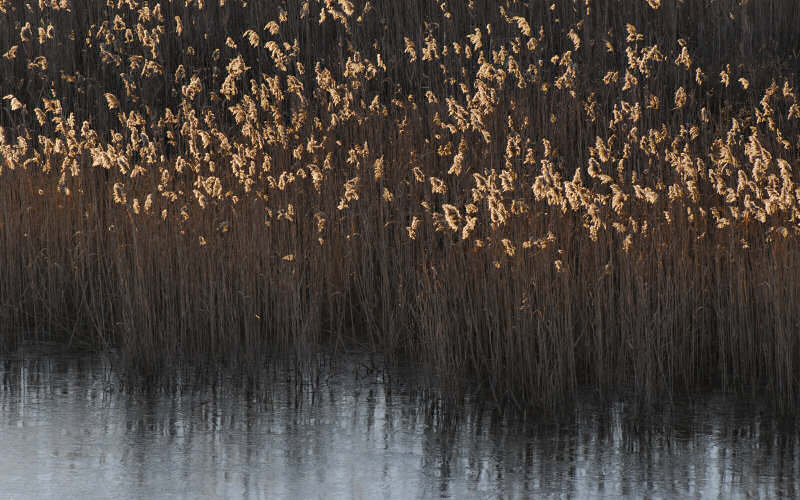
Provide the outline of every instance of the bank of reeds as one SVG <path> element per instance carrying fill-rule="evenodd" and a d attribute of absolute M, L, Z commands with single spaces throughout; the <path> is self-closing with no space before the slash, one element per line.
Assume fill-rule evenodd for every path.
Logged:
<path fill-rule="evenodd" d="M 677 390 L 711 387 L 752 393 L 768 391 L 783 408 L 797 407 L 800 324 L 800 282 L 798 158 L 798 12 L 792 0 L 714 0 L 398 1 L 390 0 L 93 2 L 0 0 L 0 315 L 5 345 L 37 337 L 118 348 L 134 364 L 149 368 L 182 356 L 232 355 L 255 363 L 267 352 L 352 342 L 433 365 L 450 381 L 471 377 L 497 397 L 535 406 L 569 400 L 582 383 L 602 389 L 633 388 L 647 400 Z"/>

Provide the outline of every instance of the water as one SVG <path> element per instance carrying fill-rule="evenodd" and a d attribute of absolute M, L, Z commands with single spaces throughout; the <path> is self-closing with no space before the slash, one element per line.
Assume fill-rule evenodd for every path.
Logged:
<path fill-rule="evenodd" d="M 241 390 L 223 380 L 195 387 L 179 379 L 173 389 L 148 393 L 126 392 L 108 362 L 101 357 L 28 354 L 0 359 L 0 498 L 451 498 L 608 497 L 687 498 L 783 497 L 800 495 L 800 435 L 795 421 L 781 421 L 721 394 L 676 403 L 674 408 L 644 420 L 622 402 L 609 408 L 586 402 L 568 417 L 516 423 L 472 401 L 454 411 L 418 386 L 410 372 L 395 372 L 392 378 L 353 359 L 303 374 L 284 369 L 272 369 L 268 384 L 255 392 Z"/>

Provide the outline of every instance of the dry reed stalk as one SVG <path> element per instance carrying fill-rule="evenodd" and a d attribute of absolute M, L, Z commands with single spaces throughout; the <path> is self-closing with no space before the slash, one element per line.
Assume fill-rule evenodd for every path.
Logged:
<path fill-rule="evenodd" d="M 115 345 L 140 370 L 154 370 L 175 357 L 229 357 L 255 363 L 272 350 L 303 352 L 323 343 L 356 344 L 432 364 L 450 380 L 477 379 L 493 396 L 526 405 L 551 407 L 569 400 L 583 383 L 607 392 L 631 386 L 647 401 L 671 391 L 707 387 L 756 392 L 765 387 L 783 409 L 796 408 L 797 392 L 800 191 L 794 171 L 800 144 L 796 12 L 792 2 L 588 0 L 584 2 L 394 1 L 184 2 L 85 4 L 0 0 L 0 255 L 0 317 L 8 343 L 34 338 L 60 338 L 97 346 Z"/>

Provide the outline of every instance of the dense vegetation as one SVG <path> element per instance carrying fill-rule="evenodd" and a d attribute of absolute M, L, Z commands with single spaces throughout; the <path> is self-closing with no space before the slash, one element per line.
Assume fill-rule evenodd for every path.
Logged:
<path fill-rule="evenodd" d="M 176 358 L 225 355 L 256 364 L 268 352 L 358 343 L 391 355 L 425 362 L 453 381 L 474 375 L 492 395 L 524 405 L 552 405 L 572 397 L 577 387 L 632 388 L 646 399 L 684 388 L 766 391 L 785 409 L 797 405 L 800 346 L 800 283 L 798 155 L 800 136 L 797 86 L 800 13 L 793 0 L 471 0 L 149 1 L 0 0 L 0 322 L 5 346 L 30 339 L 60 339 L 92 346 L 114 346 L 135 365 L 147 370 Z"/>

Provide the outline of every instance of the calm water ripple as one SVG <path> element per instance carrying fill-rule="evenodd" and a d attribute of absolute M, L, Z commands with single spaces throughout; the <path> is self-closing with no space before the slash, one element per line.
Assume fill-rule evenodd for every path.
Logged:
<path fill-rule="evenodd" d="M 460 498 L 613 498 L 617 497 L 682 498 L 790 497 L 800 495 L 800 441 L 796 422 L 779 421 L 723 395 L 706 395 L 701 402 L 681 402 L 645 422 L 622 402 L 605 408 L 587 403 L 559 423 L 552 420 L 516 425 L 473 403 L 454 412 L 409 382 L 410 375 L 398 372 L 392 377 L 365 369 L 357 362 L 340 362 L 304 375 L 290 370 L 277 370 L 259 397 L 223 381 L 198 387 L 178 383 L 173 390 L 145 394 L 122 392 L 116 374 L 101 357 L 28 355 L 0 360 L 0 498 Z"/>

